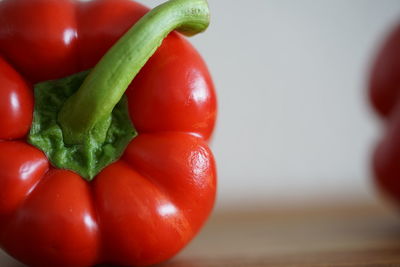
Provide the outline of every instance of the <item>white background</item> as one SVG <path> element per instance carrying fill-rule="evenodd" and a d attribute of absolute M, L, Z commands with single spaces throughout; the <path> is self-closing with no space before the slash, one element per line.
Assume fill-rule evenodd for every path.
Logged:
<path fill-rule="evenodd" d="M 219 185 L 218 208 L 232 208 L 241 205 L 264 206 L 301 204 L 339 200 L 372 198 L 375 193 L 370 185 L 369 156 L 373 143 L 379 135 L 378 122 L 369 108 L 366 97 L 366 86 L 369 66 L 378 46 L 392 24 L 400 19 L 400 5 L 398 0 L 373 1 L 359 0 L 314 1 L 310 0 L 295 1 L 281 0 L 210 0 L 212 23 L 207 33 L 192 38 L 192 42 L 200 51 L 207 62 L 214 78 L 219 98 L 218 127 L 212 144 L 219 166 Z M 147 5 L 152 7 L 164 1 L 142 0 Z"/>

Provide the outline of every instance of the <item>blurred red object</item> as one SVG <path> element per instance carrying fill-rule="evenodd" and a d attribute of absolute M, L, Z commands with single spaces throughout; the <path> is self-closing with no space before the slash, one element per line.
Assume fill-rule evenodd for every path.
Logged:
<path fill-rule="evenodd" d="M 386 127 L 384 135 L 377 145 L 372 158 L 373 163 L 372 167 L 377 185 L 390 197 L 400 204 L 400 101 L 400 22 L 394 28 L 387 37 L 378 53 L 373 65 L 369 85 L 369 91 L 370 101 L 376 111 L 381 117 Z"/>

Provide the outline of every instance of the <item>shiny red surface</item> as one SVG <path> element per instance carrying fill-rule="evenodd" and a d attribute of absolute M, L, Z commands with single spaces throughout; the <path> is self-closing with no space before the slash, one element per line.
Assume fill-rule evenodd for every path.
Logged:
<path fill-rule="evenodd" d="M 0 57 L 0 135 L 0 139 L 5 140 L 23 138 L 29 130 L 31 125 L 33 113 L 33 92 L 31 88 L 24 80 L 4 59 Z"/>
<path fill-rule="evenodd" d="M 384 134 L 377 145 L 373 157 L 373 171 L 375 175 L 375 180 L 380 189 L 386 193 L 391 198 L 400 205 L 400 100 L 400 24 L 398 24 L 391 32 L 383 44 L 376 58 L 372 69 L 369 90 L 371 102 L 376 112 L 383 118 Z"/>
<path fill-rule="evenodd" d="M 216 166 L 207 142 L 213 131 L 216 117 L 216 98 L 213 84 L 205 64 L 193 47 L 177 33 L 172 33 L 135 79 L 128 90 L 128 97 L 131 118 L 140 135 L 130 143 L 121 159 L 107 167 L 90 184 L 73 172 L 53 168 L 43 153 L 25 142 L 25 137 L 30 128 L 34 103 L 32 84 L 41 81 L 59 78 L 93 67 L 100 58 L 120 36 L 149 10 L 130 0 L 99 0 L 87 2 L 60 0 L 6 0 L 0 2 L 0 96 L 0 246 L 11 255 L 30 266 L 90 266 L 100 263 L 109 263 L 127 266 L 143 266 L 163 261 L 173 256 L 193 238 L 207 218 L 214 204 L 216 188 Z"/>

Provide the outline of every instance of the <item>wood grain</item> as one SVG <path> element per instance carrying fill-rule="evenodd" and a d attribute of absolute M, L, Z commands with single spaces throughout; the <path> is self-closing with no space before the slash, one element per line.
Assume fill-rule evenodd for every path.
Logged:
<path fill-rule="evenodd" d="M 209 221 L 203 231 L 187 248 L 172 260 L 156 267 L 216 267 L 263 266 L 356 266 L 400 266 L 400 216 L 394 209 L 380 203 L 357 204 L 353 203 L 320 207 L 310 207 L 287 209 L 254 209 L 250 211 L 216 212 Z M 19 267 L 23 266 L 0 253 L 0 267 Z"/>
<path fill-rule="evenodd" d="M 400 215 L 395 210 L 380 203 L 358 204 L 350 203 L 346 205 L 294 209 L 272 210 L 255 210 L 251 212 L 242 212 L 226 214 L 215 214 L 200 235 L 189 247 L 173 260 L 159 267 L 192 267 L 281 266 L 400 266 Z"/>

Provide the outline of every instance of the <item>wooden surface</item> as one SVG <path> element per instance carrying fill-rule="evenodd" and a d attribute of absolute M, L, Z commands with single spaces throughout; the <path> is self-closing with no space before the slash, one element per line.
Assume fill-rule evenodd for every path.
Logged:
<path fill-rule="evenodd" d="M 268 266 L 400 266 L 400 216 L 393 209 L 381 204 L 350 204 L 337 206 L 275 210 L 258 210 L 243 212 L 219 213 L 214 214 L 202 232 L 185 250 L 172 260 L 157 267 L 207 267 Z M 17 267 L 21 266 L 4 255 L 0 255 L 0 267 Z"/>

